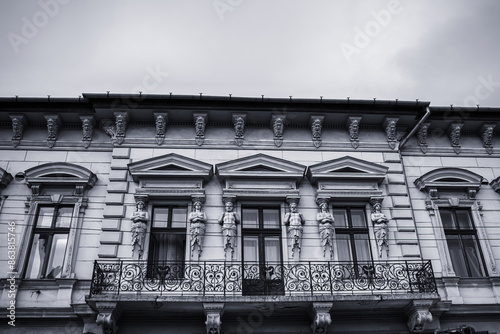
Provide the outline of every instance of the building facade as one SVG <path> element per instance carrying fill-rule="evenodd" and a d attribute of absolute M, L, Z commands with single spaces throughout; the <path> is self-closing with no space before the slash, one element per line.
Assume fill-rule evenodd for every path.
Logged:
<path fill-rule="evenodd" d="M 1 306 L 7 314 L 0 326 L 5 333 L 399 333 L 500 333 L 500 153 L 496 129 L 500 108 L 434 107 L 423 101 L 288 99 L 122 94 L 85 94 L 78 99 L 0 98 L 0 224 L 2 231 L 0 266 L 2 281 Z"/>

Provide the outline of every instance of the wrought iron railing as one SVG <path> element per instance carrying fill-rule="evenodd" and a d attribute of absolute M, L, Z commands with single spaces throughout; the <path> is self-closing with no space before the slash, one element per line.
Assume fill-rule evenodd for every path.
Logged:
<path fill-rule="evenodd" d="M 90 295 L 153 292 L 161 294 L 204 295 L 282 295 L 307 294 L 316 295 L 364 292 L 373 293 L 383 292 L 392 293 L 437 293 L 434 275 L 430 261 L 376 262 L 361 264 L 338 262 L 265 263 L 265 265 L 257 263 L 201 262 L 167 263 L 151 263 L 140 261 L 95 261 Z"/>

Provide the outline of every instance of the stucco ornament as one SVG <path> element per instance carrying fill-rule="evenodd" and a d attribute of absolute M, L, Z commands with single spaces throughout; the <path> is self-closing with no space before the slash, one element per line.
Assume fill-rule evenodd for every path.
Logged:
<path fill-rule="evenodd" d="M 59 115 L 45 115 L 45 116 L 47 123 L 47 132 L 48 130 L 47 143 L 48 147 L 50 148 L 54 147 L 55 143 L 57 139 L 61 121 Z"/>
<path fill-rule="evenodd" d="M 374 232 L 377 244 L 379 256 L 381 259 L 383 250 L 385 247 L 387 256 L 389 256 L 388 233 L 388 226 L 389 220 L 384 213 L 381 212 L 381 205 L 380 201 L 372 201 L 373 211 L 371 215 L 371 219 L 374 227 Z"/>
<path fill-rule="evenodd" d="M 433 317 L 432 316 L 431 312 L 428 310 L 415 310 L 409 317 L 407 323 L 407 325 L 411 333 L 421 333 L 425 330 L 426 326 L 426 324 L 432 322 Z"/>
<path fill-rule="evenodd" d="M 82 122 L 83 143 L 85 148 L 89 147 L 91 143 L 93 134 L 94 124 L 93 116 L 81 116 L 80 118 Z"/>
<path fill-rule="evenodd" d="M 237 232 L 237 224 L 241 223 L 237 213 L 233 212 L 234 206 L 234 198 L 224 198 L 225 211 L 221 215 L 218 221 L 222 228 L 222 232 L 224 240 L 224 250 L 227 258 L 227 251 L 231 250 L 230 257 L 232 260 L 236 246 Z"/>
<path fill-rule="evenodd" d="M 138 259 L 142 258 L 147 229 L 147 223 L 149 220 L 149 215 L 146 209 L 146 202 L 142 199 L 138 199 L 136 203 L 136 211 L 131 215 L 132 225 L 131 229 L 132 235 L 132 250 L 134 256 L 137 248 Z"/>
<path fill-rule="evenodd" d="M 326 201 L 322 201 L 319 203 L 320 211 L 317 215 L 316 219 L 319 225 L 319 232 L 321 243 L 323 250 L 323 255 L 325 258 L 326 254 L 327 246 L 331 247 L 330 248 L 330 259 L 333 259 L 334 251 L 334 241 L 335 237 L 334 220 L 332 213 L 328 209 L 328 204 Z"/>
<path fill-rule="evenodd" d="M 489 124 L 483 124 L 482 128 L 480 129 L 481 137 L 484 146 L 487 152 L 490 156 L 493 152 L 492 140 L 494 129 L 497 125 L 495 123 L 491 123 Z"/>
<path fill-rule="evenodd" d="M 348 120 L 348 127 L 351 144 L 354 149 L 357 149 L 359 146 L 359 125 L 362 117 L 358 116 L 356 117 L 349 117 Z"/>
<path fill-rule="evenodd" d="M 417 136 L 418 143 L 423 154 L 424 152 L 424 155 L 427 151 L 428 146 L 427 141 L 428 130 L 430 125 L 430 123 L 422 123 L 418 131 Z"/>
<path fill-rule="evenodd" d="M 233 121 L 235 133 L 235 141 L 237 146 L 242 146 L 244 139 L 245 120 L 245 116 L 243 115 L 233 115 Z"/>
<path fill-rule="evenodd" d="M 287 200 L 289 205 L 290 211 L 285 215 L 284 220 L 284 224 L 287 228 L 288 239 L 288 243 L 291 253 L 291 257 L 294 258 L 295 250 L 297 250 L 300 256 L 301 248 L 301 241 L 303 230 L 303 224 L 306 222 L 302 214 L 297 211 L 298 198 L 291 198 Z"/>
<path fill-rule="evenodd" d="M 391 149 L 395 149 L 397 141 L 397 128 L 396 128 L 399 118 L 386 118 L 383 125 L 385 130 L 387 139 L 389 146 Z"/>
<path fill-rule="evenodd" d="M 165 114 L 154 114 L 155 118 L 156 131 L 155 140 L 158 145 L 161 145 L 164 141 L 166 130 L 167 119 L 167 115 Z"/>
<path fill-rule="evenodd" d="M 120 145 L 124 142 L 127 124 L 127 118 L 126 114 L 121 113 L 117 113 L 116 116 L 116 136 L 115 134 L 116 142 L 119 146 Z"/>
<path fill-rule="evenodd" d="M 195 140 L 198 146 L 200 146 L 204 143 L 205 135 L 205 130 L 207 118 L 207 114 L 194 114 L 193 117 L 194 117 L 195 127 Z"/>
<path fill-rule="evenodd" d="M 460 136 L 461 138 L 461 130 L 464 124 L 462 123 L 452 123 L 448 129 L 448 133 L 451 141 L 451 144 L 455 153 L 459 154 L 461 151 Z"/>
<path fill-rule="evenodd" d="M 14 148 L 18 146 L 19 145 L 23 135 L 24 131 L 24 129 L 27 123 L 26 116 L 24 115 L 10 115 L 10 117 L 12 121 L 12 126 L 13 132 L 12 143 L 14 147 Z"/>
<path fill-rule="evenodd" d="M 312 137 L 313 145 L 317 148 L 321 147 L 322 141 L 322 130 L 323 116 L 311 116 L 311 119 L 310 124 L 311 122 Z"/>
<path fill-rule="evenodd" d="M 280 147 L 283 143 L 283 136 L 284 126 L 285 116 L 278 116 L 274 115 L 272 118 L 272 125 L 274 136 L 274 142 L 277 147 Z"/>
<path fill-rule="evenodd" d="M 197 198 L 193 200 L 193 211 L 189 215 L 188 219 L 190 224 L 191 246 L 191 256 L 194 256 L 196 245 L 198 248 L 198 256 L 200 256 L 202 252 L 204 236 L 205 236 L 207 217 L 204 211 L 202 211 L 202 199 Z"/>

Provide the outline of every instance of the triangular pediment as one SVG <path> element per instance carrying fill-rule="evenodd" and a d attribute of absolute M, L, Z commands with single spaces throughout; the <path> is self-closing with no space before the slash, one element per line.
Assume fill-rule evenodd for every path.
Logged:
<path fill-rule="evenodd" d="M 135 181 L 138 182 L 142 179 L 163 178 L 161 179 L 180 178 L 203 178 L 203 180 L 208 181 L 213 174 L 213 169 L 212 165 L 193 159 L 173 153 L 165 155 L 151 158 L 131 163 L 128 165 L 130 173 Z"/>

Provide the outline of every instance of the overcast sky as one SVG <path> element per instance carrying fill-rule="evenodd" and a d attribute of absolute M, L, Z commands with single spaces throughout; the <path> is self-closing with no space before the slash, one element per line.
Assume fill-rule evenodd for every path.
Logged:
<path fill-rule="evenodd" d="M 0 5 L 0 96 L 34 96 L 73 97 L 88 92 L 183 94 L 284 97 L 326 98 L 397 99 L 431 101 L 432 105 L 463 105 L 500 106 L 500 1 L 496 0 L 364 0 L 311 1 L 287 0 L 136 0 L 67 0 L 13 1 L 1 0 Z"/>

